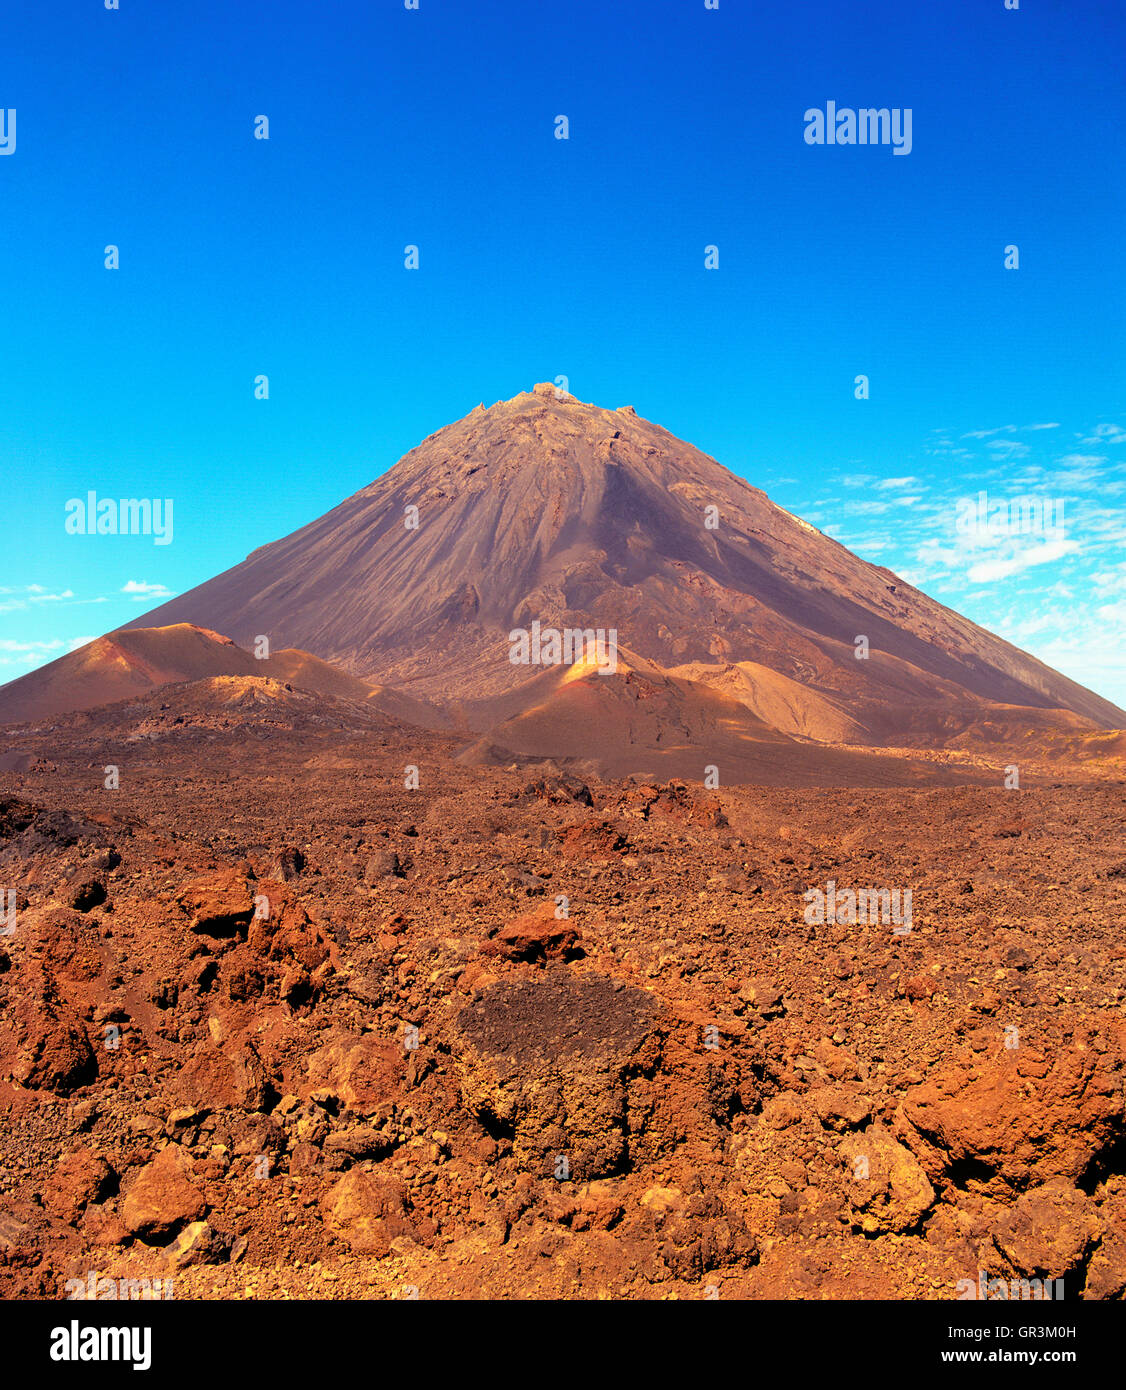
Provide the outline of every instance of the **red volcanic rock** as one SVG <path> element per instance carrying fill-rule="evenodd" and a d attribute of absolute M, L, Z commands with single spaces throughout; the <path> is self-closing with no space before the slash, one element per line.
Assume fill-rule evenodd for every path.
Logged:
<path fill-rule="evenodd" d="M 937 992 L 938 985 L 934 977 L 925 974 L 921 974 L 912 977 L 905 982 L 904 991 L 908 999 L 912 1001 L 926 1001 Z"/>
<path fill-rule="evenodd" d="M 32 967 L 24 983 L 27 991 L 18 1001 L 9 1021 L 7 1046 L 0 1044 L 0 1055 L 10 1058 L 10 1076 L 24 1086 L 65 1095 L 94 1078 L 98 1065 L 84 1025 L 76 1010 L 59 997 L 55 982 L 50 974 L 38 967 Z"/>
<path fill-rule="evenodd" d="M 85 1149 L 76 1149 L 60 1159 L 44 1191 L 44 1203 L 48 1210 L 69 1221 L 75 1221 L 89 1204 L 99 1202 L 109 1189 L 114 1179 L 114 1171 L 104 1158 Z"/>
<path fill-rule="evenodd" d="M 207 935 L 222 937 L 233 935 L 238 929 L 247 927 L 254 913 L 253 898 L 245 875 L 232 868 L 202 874 L 189 880 L 178 893 L 177 900 L 190 917 L 190 930 Z"/>
<path fill-rule="evenodd" d="M 959 1057 L 936 1069 L 926 1081 L 906 1091 L 897 1114 L 897 1132 L 919 1157 L 933 1181 L 947 1180 L 960 1164 L 968 1174 L 987 1180 L 996 1173 L 1008 1184 L 1022 1186 L 1034 1179 L 1065 1178 L 1075 1181 L 1123 1131 L 1124 1112 L 1122 1064 L 1117 1054 L 1072 1045 L 1051 1056 L 1029 1047 L 1001 1050 L 993 1057 Z"/>
<path fill-rule="evenodd" d="M 566 826 L 560 833 L 561 849 L 568 857 L 575 856 L 603 857 L 628 852 L 629 844 L 625 836 L 609 822 L 600 821 L 595 823 Z"/>
<path fill-rule="evenodd" d="M 92 1205 L 87 1207 L 82 1222 L 82 1231 L 87 1241 L 94 1247 L 107 1249 L 128 1244 L 133 1237 L 119 1217 L 105 1206 Z"/>
<path fill-rule="evenodd" d="M 871 1103 L 866 1097 L 844 1086 L 829 1086 L 816 1088 L 808 1093 L 807 1099 L 826 1128 L 839 1132 L 858 1128 L 871 1117 Z"/>
<path fill-rule="evenodd" d="M 304 854 L 298 847 L 290 846 L 281 850 L 268 867 L 271 876 L 283 881 L 287 882 L 296 878 L 302 873 L 306 863 Z"/>
<path fill-rule="evenodd" d="M 215 1264 L 226 1257 L 231 1247 L 231 1239 L 214 1230 L 207 1221 L 195 1221 L 184 1227 L 164 1253 L 164 1259 L 172 1268 L 179 1269 L 208 1264 Z"/>
<path fill-rule="evenodd" d="M 174 1232 L 186 1223 L 198 1220 L 206 1213 L 207 1205 L 202 1192 L 193 1180 L 191 1160 L 179 1145 L 170 1144 L 140 1171 L 129 1190 L 122 1207 L 122 1219 L 127 1229 L 135 1235 L 157 1240 Z"/>
<path fill-rule="evenodd" d="M 245 1111 L 256 1112 L 262 1109 L 269 1093 L 267 1077 L 260 1057 L 250 1043 L 225 1042 L 219 1046 L 201 1046 L 176 1073 L 175 1088 L 177 1098 L 188 1105 L 235 1106 Z"/>
<path fill-rule="evenodd" d="M 363 874 L 364 882 L 370 885 L 388 877 L 400 877 L 404 875 L 406 867 L 395 851 L 384 849 L 377 851 L 368 858 L 364 866 Z"/>
<path fill-rule="evenodd" d="M 1089 1260 L 1085 1290 L 1085 1295 L 1093 1299 L 1122 1298 L 1126 1291 L 1126 1187 L 1121 1176 L 1111 1179 L 1114 1189 L 1102 1204 L 1099 1215 L 1103 1230 L 1100 1241 Z"/>
<path fill-rule="evenodd" d="M 340 1103 L 362 1114 L 369 1113 L 393 1096 L 400 1086 L 409 1054 L 402 1039 L 386 1039 L 370 1034 L 359 1035 L 339 1032 L 302 1061 L 296 1082 L 303 1095 L 325 1089 L 338 1098 Z"/>
<path fill-rule="evenodd" d="M 620 806 L 623 814 L 640 816 L 644 820 L 663 817 L 675 823 L 716 829 L 726 827 L 727 821 L 717 797 L 700 794 L 681 781 L 674 780 L 662 785 L 642 785 L 630 790 L 623 799 Z"/>
<path fill-rule="evenodd" d="M 785 1005 L 782 993 L 772 981 L 764 979 L 750 979 L 739 991 L 738 997 L 763 1017 L 781 1017 L 785 1012 Z"/>
<path fill-rule="evenodd" d="M 405 1193 L 401 1186 L 392 1180 L 354 1168 L 341 1177 L 321 1201 L 325 1224 L 355 1252 L 382 1257 L 389 1253 L 392 1241 L 398 1238 L 415 1239 L 416 1233 L 408 1218 Z"/>
<path fill-rule="evenodd" d="M 841 1157 L 848 1164 L 850 1173 L 849 1199 L 860 1227 L 866 1233 L 905 1231 L 916 1225 L 934 1202 L 935 1193 L 922 1167 L 911 1152 L 899 1143 L 882 1127 L 873 1125 L 862 1133 L 845 1139 L 840 1146 Z"/>
<path fill-rule="evenodd" d="M 579 929 L 568 919 L 555 919 L 554 914 L 541 912 L 523 915 L 506 926 L 482 948 L 482 955 L 498 955 L 507 960 L 541 963 L 568 960 L 582 953 L 579 944 L 582 938 Z"/>
<path fill-rule="evenodd" d="M 808 1113 L 802 1099 L 792 1092 L 785 1091 L 767 1100 L 763 1107 L 761 1116 L 762 1122 L 768 1128 L 781 1131 L 800 1124 Z"/>
<path fill-rule="evenodd" d="M 330 940 L 323 929 L 301 908 L 295 905 L 287 905 L 281 915 L 272 939 L 269 955 L 274 959 L 281 959 L 298 965 L 310 975 L 330 962 L 332 951 Z"/>
<path fill-rule="evenodd" d="M 995 1244 L 1017 1270 L 1026 1275 L 1059 1278 L 1071 1271 L 1083 1260 L 1101 1230 L 1093 1200 L 1067 1183 L 1056 1180 L 1023 1194 L 1001 1219 L 994 1233 Z"/>
<path fill-rule="evenodd" d="M 565 775 L 551 775 L 536 779 L 527 784 L 523 790 L 523 795 L 532 796 L 545 801 L 552 805 L 564 805 L 575 803 L 593 807 L 593 801 L 590 789 L 581 779 Z"/>

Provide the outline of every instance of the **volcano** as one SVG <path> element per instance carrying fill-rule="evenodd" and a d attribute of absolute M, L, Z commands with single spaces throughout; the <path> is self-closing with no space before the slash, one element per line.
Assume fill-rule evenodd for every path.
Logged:
<path fill-rule="evenodd" d="M 605 410 L 544 384 L 487 408 L 483 405 L 424 440 L 378 479 L 312 523 L 251 553 L 242 563 L 147 613 L 130 627 L 190 623 L 225 634 L 245 648 L 267 633 L 274 648 L 300 648 L 363 678 L 449 705 L 468 702 L 479 712 L 497 698 L 511 718 L 513 690 L 537 674 L 509 661 L 509 632 L 532 626 L 617 631 L 619 643 L 646 660 L 739 700 L 772 725 L 799 736 L 870 745 L 941 746 L 983 725 L 1068 731 L 1123 727 L 1123 711 L 925 595 L 885 568 L 865 562 L 691 445 L 625 407 Z M 869 658 L 856 659 L 860 637 L 867 638 Z"/>

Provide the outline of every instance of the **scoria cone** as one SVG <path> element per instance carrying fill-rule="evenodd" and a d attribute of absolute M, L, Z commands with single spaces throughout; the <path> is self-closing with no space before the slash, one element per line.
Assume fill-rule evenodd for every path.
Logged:
<path fill-rule="evenodd" d="M 752 707 L 810 702 L 794 719 L 848 732 L 848 741 L 937 743 L 1012 705 L 1057 728 L 1123 726 L 1124 713 L 802 522 L 702 452 L 625 408 L 606 410 L 543 385 L 486 409 L 482 407 L 426 439 L 381 477 L 318 520 L 252 553 L 243 563 L 138 619 L 136 625 L 196 622 L 248 644 L 265 632 L 276 647 L 297 646 L 357 673 L 444 702 L 489 698 L 512 688 L 531 674 L 508 660 L 508 631 L 538 621 L 558 627 L 616 629 L 624 647 L 666 668 L 695 663 L 693 678 L 720 681 L 736 662 Z M 870 641 L 870 660 L 854 659 L 859 635 Z"/>

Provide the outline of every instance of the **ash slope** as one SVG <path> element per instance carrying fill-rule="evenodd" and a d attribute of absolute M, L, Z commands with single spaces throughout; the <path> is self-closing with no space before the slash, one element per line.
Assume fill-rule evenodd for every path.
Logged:
<path fill-rule="evenodd" d="M 260 682 L 290 684 L 328 700 L 370 705 L 388 717 L 425 728 L 447 728 L 448 718 L 428 703 L 352 676 L 303 651 L 286 648 L 261 661 L 223 635 L 188 623 L 152 628 L 134 628 L 102 637 L 0 688 L 0 724 L 51 721 L 67 715 L 111 705 L 175 685 L 179 690 L 168 697 L 182 706 L 190 684 L 211 689 L 223 704 L 232 687 L 221 684 L 225 680 L 243 681 L 245 690 Z"/>
<path fill-rule="evenodd" d="M 711 458 L 627 408 L 604 410 L 542 385 L 486 410 L 483 406 L 423 441 L 380 478 L 311 524 L 252 553 L 243 563 L 139 618 L 134 627 L 190 621 L 228 634 L 241 645 L 266 632 L 275 646 L 301 647 L 354 673 L 442 701 L 483 700 L 506 693 L 529 674 L 507 661 L 507 631 L 532 625 L 617 628 L 621 644 L 663 667 L 758 665 L 809 691 L 812 705 L 828 702 L 856 727 L 851 742 L 939 744 L 1000 711 L 1016 727 L 1030 708 L 1058 729 L 1123 728 L 1126 713 L 798 520 Z M 873 657 L 855 661 L 854 641 L 867 635 Z M 719 508 L 719 530 L 703 526 L 707 506 Z M 409 506 L 418 507 L 419 529 L 404 526 Z"/>

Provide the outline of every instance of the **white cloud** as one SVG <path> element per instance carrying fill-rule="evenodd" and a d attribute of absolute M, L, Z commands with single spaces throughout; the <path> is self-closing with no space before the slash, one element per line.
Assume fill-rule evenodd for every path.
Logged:
<path fill-rule="evenodd" d="M 1032 567 L 1057 561 L 1070 554 L 1078 553 L 1081 548 L 1076 541 L 1049 541 L 1041 546 L 1021 548 L 1005 557 L 978 561 L 970 566 L 967 577 L 970 583 L 989 583 L 1008 578 Z"/>
<path fill-rule="evenodd" d="M 64 648 L 64 643 L 58 639 L 42 641 L 21 641 L 3 638 L 0 642 L 0 668 L 14 668 L 11 675 L 5 678 L 12 679 L 51 659 Z"/>
<path fill-rule="evenodd" d="M 1106 444 L 1120 444 L 1126 442 L 1126 429 L 1119 424 L 1106 423 L 1096 426 L 1092 435 L 1082 439 L 1082 443 L 1089 445 Z"/>
<path fill-rule="evenodd" d="M 72 589 L 68 588 L 61 591 L 48 591 L 44 586 L 37 584 L 30 584 L 17 589 L 9 588 L 0 589 L 0 594 L 14 595 L 0 603 L 0 613 L 26 610 L 30 604 L 60 602 L 72 605 L 104 603 L 108 600 L 103 596 L 79 600 Z"/>
<path fill-rule="evenodd" d="M 58 638 L 47 641 L 35 641 L 23 642 L 11 639 L 0 639 L 0 651 L 12 653 L 37 653 L 61 649 L 63 644 Z"/>
<path fill-rule="evenodd" d="M 146 581 L 128 580 L 120 592 L 131 595 L 136 601 L 142 601 L 154 598 L 168 598 L 173 596 L 173 592 L 161 583 L 150 583 Z"/>
<path fill-rule="evenodd" d="M 1016 432 L 1017 427 L 1013 425 L 1006 425 L 1006 426 L 985 430 L 979 430 L 965 433 L 960 437 L 964 439 L 987 439 L 994 435 L 1003 434 L 1012 434 Z"/>

